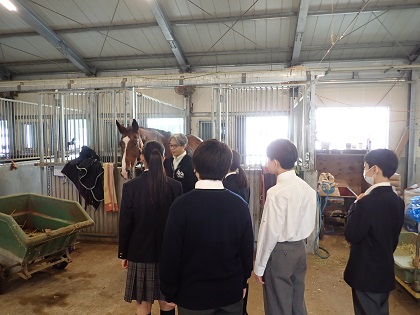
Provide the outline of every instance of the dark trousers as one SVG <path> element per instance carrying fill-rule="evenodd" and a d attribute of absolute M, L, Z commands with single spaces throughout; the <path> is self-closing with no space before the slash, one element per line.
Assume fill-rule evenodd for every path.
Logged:
<path fill-rule="evenodd" d="M 178 314 L 181 315 L 242 315 L 243 309 L 243 300 L 240 300 L 239 302 L 223 307 L 218 308 L 214 309 L 204 310 L 191 310 L 183 308 L 179 306 L 178 307 Z"/>
<path fill-rule="evenodd" d="M 243 300 L 243 310 L 242 315 L 248 315 L 247 311 L 246 307 L 247 308 L 248 293 L 249 291 L 249 285 L 247 282 L 246 289 L 246 293 Z"/>
<path fill-rule="evenodd" d="M 389 315 L 389 305 L 388 303 L 389 293 L 378 293 L 364 292 L 359 290 L 353 289 L 352 290 L 353 303 L 355 315 Z"/>
<path fill-rule="evenodd" d="M 304 299 L 306 268 L 307 270 L 305 244 L 303 240 L 295 242 L 285 242 L 277 243 L 271 254 L 266 267 L 264 275 L 265 286 L 263 286 L 264 303 L 265 315 L 306 315 L 307 311 Z"/>

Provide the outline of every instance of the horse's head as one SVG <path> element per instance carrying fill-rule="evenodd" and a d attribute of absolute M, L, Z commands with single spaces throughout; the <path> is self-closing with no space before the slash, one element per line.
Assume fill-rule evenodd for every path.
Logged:
<path fill-rule="evenodd" d="M 122 158 L 122 166 L 121 175 L 126 179 L 133 178 L 135 174 L 134 171 L 136 166 L 140 159 L 141 150 L 143 146 L 143 143 L 139 131 L 139 126 L 136 120 L 133 119 L 132 125 L 127 127 L 122 126 L 117 120 L 116 123 L 117 127 L 122 136 L 119 144 L 121 148 Z"/>

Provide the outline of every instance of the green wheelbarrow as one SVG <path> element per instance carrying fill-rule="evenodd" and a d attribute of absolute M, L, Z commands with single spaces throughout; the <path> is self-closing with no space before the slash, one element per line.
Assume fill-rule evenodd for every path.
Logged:
<path fill-rule="evenodd" d="M 28 193 L 0 197 L 0 292 L 10 277 L 16 274 L 25 279 L 29 279 L 33 273 L 53 266 L 59 269 L 64 269 L 71 260 L 70 251 L 76 241 L 77 232 L 94 224 L 93 220 L 89 216 L 77 202 L 34 194 Z"/>

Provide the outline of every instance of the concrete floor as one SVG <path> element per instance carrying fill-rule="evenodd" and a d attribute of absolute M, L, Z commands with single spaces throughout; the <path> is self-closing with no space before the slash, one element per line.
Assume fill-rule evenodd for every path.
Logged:
<path fill-rule="evenodd" d="M 65 314 L 114 315 L 134 315 L 134 306 L 123 301 L 123 293 L 125 286 L 125 270 L 121 269 L 119 260 L 117 256 L 117 245 L 111 244 L 79 243 L 72 254 L 73 262 L 63 271 L 50 269 L 34 274 L 32 278 L 28 280 L 18 278 L 9 280 L 5 291 L 0 297 L 0 315 L 7 315 L 34 314 L 41 315 Z M 348 256 L 348 246 L 341 235 L 326 235 L 320 245 L 327 249 L 331 255 L 329 259 L 321 259 L 316 256 L 309 256 L 306 291 L 306 301 L 309 314 L 332 314 L 349 315 L 353 314 L 350 289 L 342 279 L 342 275 Z M 397 289 L 392 292 L 390 299 L 391 314 L 400 315 L 420 315 L 420 304 L 398 284 Z M 262 287 L 251 278 L 248 311 L 250 315 L 263 315 Z M 156 302 L 151 313 L 159 314 Z"/>

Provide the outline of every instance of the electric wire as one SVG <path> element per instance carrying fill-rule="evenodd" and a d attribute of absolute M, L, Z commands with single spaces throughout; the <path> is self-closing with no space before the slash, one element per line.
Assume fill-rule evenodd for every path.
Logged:
<path fill-rule="evenodd" d="M 163 67 L 165 64 L 164 59 L 162 58 L 157 57 L 154 55 L 149 54 L 137 47 L 135 47 L 120 40 L 112 36 L 101 31 L 96 30 L 88 25 L 87 25 L 56 11 L 56 10 L 46 7 L 39 3 L 32 1 L 30 2 L 38 6 L 43 9 L 53 13 L 59 16 L 75 23 L 78 25 L 82 26 L 88 30 L 90 30 L 99 34 L 103 36 L 113 40 L 136 51 L 140 52 L 146 56 L 159 60 Z M 55 63 L 54 62 L 44 58 L 37 56 L 39 58 L 50 61 L 51 63 Z M 86 16 L 79 6 L 76 7 L 83 12 L 82 13 Z M 11 46 L 11 48 L 18 49 L 16 48 Z M 29 52 L 23 51 L 24 52 L 29 54 Z"/>
<path fill-rule="evenodd" d="M 100 52 L 99 51 L 98 61 L 100 60 L 103 50 L 104 47 L 107 40 L 109 34 L 110 28 L 111 27 L 114 20 L 115 15 L 119 5 L 120 1 L 121 0 L 118 0 L 118 1 L 115 8 L 110 22 L 107 30 L 106 35 L 103 42 Z"/>
<path fill-rule="evenodd" d="M 317 228 L 318 228 L 314 242 L 314 251 L 316 255 L 322 259 L 326 259 L 330 257 L 330 254 L 328 250 L 320 246 L 319 245 L 319 241 L 322 228 L 322 217 L 328 202 L 328 198 L 329 194 L 328 193 L 326 194 L 324 206 L 321 205 L 321 198 L 318 192 L 317 194 L 317 206 L 319 215 L 318 218 L 319 223 Z M 321 254 L 321 252 L 325 252 L 325 255 Z"/>
<path fill-rule="evenodd" d="M 391 11 L 391 7 L 390 9 L 384 11 L 384 12 L 377 16 L 373 19 L 368 21 L 357 28 L 353 30 L 347 34 L 342 37 L 344 38 L 359 30 L 361 28 L 374 21 L 383 15 Z M 408 1 L 406 0 L 404 0 L 395 5 L 397 5 L 397 6 L 402 4 Z"/>
<path fill-rule="evenodd" d="M 375 12 L 372 12 L 372 14 L 376 17 L 379 22 L 391 37 L 394 37 L 392 33 L 389 30 L 383 23 L 376 15 Z M 406 54 L 407 58 L 408 60 L 410 56 L 405 50 L 399 42 L 400 41 L 396 40 L 395 41 L 403 52 Z"/>
<path fill-rule="evenodd" d="M 323 61 L 333 48 L 337 42 L 344 38 L 345 34 L 349 29 L 351 26 L 357 19 L 361 13 L 368 4 L 371 1 L 369 0 L 368 0 L 360 10 L 355 16 L 344 31 L 340 37 L 333 41 L 330 47 L 325 54 L 321 59 L 318 64 L 318 68 Z M 333 35 L 332 36 L 333 38 Z"/>
<path fill-rule="evenodd" d="M 213 45 L 199 58 L 198 62 L 202 60 L 211 50 L 229 31 L 233 29 L 233 28 L 241 19 L 251 8 L 255 6 L 255 4 L 260 0 L 256 0 L 231 26 L 229 26 L 224 23 L 222 23 L 228 27 L 228 29 Z M 188 2 L 198 7 L 197 5 L 190 0 L 188 0 Z M 205 12 L 207 11 L 202 10 Z"/>
<path fill-rule="evenodd" d="M 190 0 L 187 1 L 211 17 L 215 19 L 227 27 L 230 28 L 228 31 L 231 29 L 232 31 L 250 42 L 264 51 L 273 56 L 273 52 L 260 45 L 256 42 L 251 39 L 233 28 L 234 25 L 230 26 L 224 22 L 220 20 L 217 16 L 215 16 L 203 8 L 199 6 Z M 250 8 L 244 13 L 239 18 L 235 23 L 236 24 L 245 14 L 247 12 L 248 12 Z M 256 2 L 259 2 L 257 1 L 252 5 L 254 6 Z M 208 53 L 209 51 L 205 52 Z"/>

